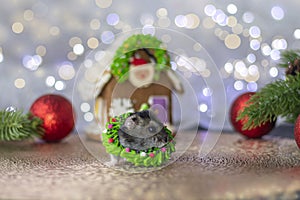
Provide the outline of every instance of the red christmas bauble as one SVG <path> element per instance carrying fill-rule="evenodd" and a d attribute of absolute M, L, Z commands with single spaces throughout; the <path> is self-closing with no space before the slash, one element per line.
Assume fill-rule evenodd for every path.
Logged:
<path fill-rule="evenodd" d="M 275 121 L 271 122 L 267 122 L 257 127 L 253 128 L 249 130 L 244 130 L 242 129 L 243 125 L 247 122 L 248 118 L 246 117 L 238 121 L 236 121 L 236 119 L 240 111 L 243 111 L 244 109 L 247 105 L 246 103 L 254 93 L 255 92 L 249 92 L 243 94 L 238 97 L 237 98 L 233 103 L 230 110 L 230 119 L 233 126 L 235 130 L 243 135 L 248 137 L 251 138 L 259 138 L 267 134 L 272 130 L 275 125 Z"/>
<path fill-rule="evenodd" d="M 47 142 L 57 142 L 66 137 L 73 130 L 75 122 L 73 110 L 72 105 L 67 99 L 59 95 L 48 94 L 38 98 L 32 105 L 30 111 L 33 115 L 38 117 L 43 120 L 44 135 L 41 138 Z"/>
<path fill-rule="evenodd" d="M 299 148 L 300 148 L 300 114 L 297 118 L 296 123 L 295 121 L 294 134 L 295 140 Z"/>

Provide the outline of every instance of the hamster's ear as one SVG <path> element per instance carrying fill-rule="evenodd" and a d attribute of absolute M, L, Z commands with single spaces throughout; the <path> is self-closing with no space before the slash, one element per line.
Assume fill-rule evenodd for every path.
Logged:
<path fill-rule="evenodd" d="M 150 118 L 149 111 L 150 110 L 142 110 L 144 111 L 137 112 L 137 115 L 144 119 Z"/>
<path fill-rule="evenodd" d="M 150 110 L 149 113 L 149 114 L 151 121 L 155 121 L 157 123 L 161 126 L 163 126 L 163 124 L 158 117 L 154 111 Z"/>

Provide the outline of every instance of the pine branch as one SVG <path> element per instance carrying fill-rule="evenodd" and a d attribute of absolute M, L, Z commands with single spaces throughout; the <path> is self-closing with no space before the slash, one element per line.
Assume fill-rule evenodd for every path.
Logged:
<path fill-rule="evenodd" d="M 288 50 L 281 53 L 281 64 L 280 62 L 279 66 L 284 68 L 288 68 L 289 64 L 294 62 L 295 60 L 300 58 L 300 50 Z"/>
<path fill-rule="evenodd" d="M 237 121 L 238 121 L 246 117 L 248 118 L 247 122 L 244 124 L 243 129 L 250 129 L 256 127 L 269 121 L 273 121 L 279 116 L 286 117 L 288 121 L 294 122 L 300 113 L 300 73 L 295 76 L 288 75 L 285 80 L 278 80 L 274 82 L 267 85 L 258 92 L 250 97 L 247 103 L 248 104 L 243 111 L 238 114 Z"/>
<path fill-rule="evenodd" d="M 36 136 L 40 136 L 43 134 L 42 121 L 40 118 L 32 116 L 31 114 L 23 114 L 22 111 L 17 111 L 13 112 L 9 111 L 0 111 L 0 141 L 5 141 L 20 140 L 30 138 Z"/>

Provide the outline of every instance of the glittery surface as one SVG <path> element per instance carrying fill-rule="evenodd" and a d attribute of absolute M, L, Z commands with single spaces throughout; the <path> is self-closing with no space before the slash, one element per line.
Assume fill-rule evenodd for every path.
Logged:
<path fill-rule="evenodd" d="M 299 115 L 295 123 L 294 134 L 295 140 L 299 148 L 300 148 L 300 117 Z"/>
<path fill-rule="evenodd" d="M 265 136 L 263 140 L 246 140 L 238 134 L 222 134 L 215 148 L 205 157 L 198 156 L 203 132 L 199 133 L 189 150 L 173 164 L 161 170 L 148 173 L 132 174 L 111 169 L 104 166 L 87 152 L 76 135 L 72 135 L 61 143 L 53 144 L 45 144 L 29 142 L 0 142 L 0 199 L 121 199 L 125 197 L 129 199 L 229 199 L 244 198 L 251 199 L 261 197 L 291 199 L 298 197 L 300 189 L 300 152 L 293 139 Z M 98 148 L 98 143 L 94 141 L 87 142 L 94 148 Z"/>

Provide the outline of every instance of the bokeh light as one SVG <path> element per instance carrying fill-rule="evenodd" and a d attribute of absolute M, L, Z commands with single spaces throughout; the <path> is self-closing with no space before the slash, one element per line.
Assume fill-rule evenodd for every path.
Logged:
<path fill-rule="evenodd" d="M 228 73 L 232 73 L 234 68 L 232 64 L 233 63 L 226 63 L 224 66 L 225 71 Z"/>
<path fill-rule="evenodd" d="M 49 87 L 53 87 L 55 84 L 56 80 L 54 76 L 48 76 L 45 81 L 45 84 Z"/>
<path fill-rule="evenodd" d="M 45 56 L 47 51 L 45 46 L 41 45 L 40 45 L 36 47 L 36 54 L 40 56 Z"/>
<path fill-rule="evenodd" d="M 92 19 L 90 22 L 90 27 L 92 30 L 96 30 L 100 29 L 101 24 L 99 20 L 97 19 Z"/>
<path fill-rule="evenodd" d="M 277 77 L 278 75 L 278 69 L 276 67 L 272 67 L 271 69 L 270 67 L 269 73 L 271 77 Z"/>
<path fill-rule="evenodd" d="M 112 2 L 112 0 L 95 0 L 96 5 L 100 8 L 107 8 L 111 6 Z"/>
<path fill-rule="evenodd" d="M 106 20 L 107 24 L 112 25 L 110 26 L 114 26 L 118 24 L 120 19 L 119 20 L 119 15 L 115 13 L 111 13 L 107 16 Z"/>
<path fill-rule="evenodd" d="M 243 31 L 243 26 L 240 24 L 236 24 L 236 25 L 232 27 L 232 32 L 236 34 L 241 34 Z"/>
<path fill-rule="evenodd" d="M 253 22 L 254 21 L 254 17 L 253 13 L 249 12 L 245 12 L 242 17 L 242 18 L 244 22 L 249 24 Z"/>
<path fill-rule="evenodd" d="M 100 71 L 105 67 L 103 63 L 108 63 L 117 47 L 119 33 L 131 31 L 136 28 L 141 28 L 143 34 L 150 34 L 156 36 L 163 42 L 164 46 L 177 55 L 172 57 L 171 68 L 190 80 L 197 78 L 207 78 L 213 76 L 210 66 L 201 54 L 204 47 L 211 53 L 212 59 L 217 61 L 221 75 L 230 95 L 246 91 L 256 91 L 261 85 L 278 78 L 283 78 L 278 65 L 281 52 L 288 49 L 294 49 L 299 46 L 300 32 L 300 26 L 295 23 L 297 19 L 292 3 L 280 1 L 268 2 L 260 8 L 254 5 L 236 1 L 222 2 L 195 2 L 195 9 L 189 6 L 180 6 L 180 10 L 173 9 L 174 3 L 156 4 L 152 2 L 153 7 L 135 8 L 126 3 L 117 3 L 112 0 L 96 0 L 90 1 L 74 0 L 66 13 L 65 9 L 68 4 L 62 1 L 56 4 L 48 3 L 41 1 L 33 2 L 29 1 L 19 4 L 14 1 L 6 2 L 11 10 L 1 12 L 10 18 L 4 18 L 0 24 L 0 63 L 4 70 L 3 75 L 10 65 L 14 74 L 6 82 L 11 84 L 13 88 L 29 90 L 31 85 L 35 87 L 41 80 L 40 91 L 53 90 L 68 92 L 78 70 L 78 63 L 82 62 L 84 67 L 88 72 L 84 75 L 90 84 L 94 84 Z M 166 33 L 159 35 L 159 29 L 165 28 L 184 33 L 195 39 L 195 43 L 189 47 L 189 51 L 184 51 L 185 44 Z M 199 112 L 210 113 L 210 103 L 205 101 L 212 96 L 209 96 L 209 87 L 197 89 L 199 97 L 205 98 L 199 100 Z M 93 120 L 91 108 L 82 110 L 85 115 L 84 119 L 88 121 Z M 93 59 L 84 59 L 84 56 L 93 51 Z M 173 43 L 179 46 L 174 49 Z"/>
<path fill-rule="evenodd" d="M 201 104 L 200 104 L 198 108 L 200 112 L 204 112 L 202 113 L 207 112 L 208 108 L 207 104 L 203 103 Z"/>
<path fill-rule="evenodd" d="M 82 112 L 89 112 L 91 108 L 90 104 L 86 103 L 88 102 L 83 102 L 82 104 L 81 102 L 80 108 Z"/>
<path fill-rule="evenodd" d="M 23 57 L 23 66 L 28 69 L 33 71 L 39 69 L 37 68 L 41 65 L 42 61 L 42 57 L 39 55 L 29 56 L 31 55 L 27 55 Z"/>
<path fill-rule="evenodd" d="M 268 56 L 270 55 L 272 50 L 270 46 L 266 43 L 265 43 L 261 45 L 261 50 L 263 55 Z"/>
<path fill-rule="evenodd" d="M 204 11 L 206 15 L 210 16 L 214 16 L 216 12 L 216 7 L 214 5 L 210 4 L 209 4 L 205 6 Z"/>
<path fill-rule="evenodd" d="M 73 47 L 77 44 L 82 44 L 82 41 L 80 37 L 72 37 L 69 41 L 70 48 L 71 47 Z"/>
<path fill-rule="evenodd" d="M 295 39 L 300 39 L 300 29 L 296 29 L 294 32 L 294 35 Z"/>
<path fill-rule="evenodd" d="M 28 21 L 29 21 L 33 20 L 34 16 L 34 14 L 32 10 L 26 10 L 24 11 L 24 15 L 23 15 L 25 20 Z"/>
<path fill-rule="evenodd" d="M 157 17 L 166 17 L 168 14 L 168 12 L 166 8 L 159 8 L 156 13 Z"/>
<path fill-rule="evenodd" d="M 62 81 L 57 81 L 54 86 L 56 90 L 61 91 L 65 89 L 65 87 L 66 87 L 64 82 Z"/>
<path fill-rule="evenodd" d="M 175 18 L 175 22 L 176 26 L 181 27 L 181 28 L 186 26 L 187 24 L 187 20 L 186 16 L 182 15 L 177 15 Z"/>
<path fill-rule="evenodd" d="M 75 44 L 73 48 L 73 50 L 74 54 L 79 55 L 83 54 L 84 52 L 84 46 L 81 44 Z"/>
<path fill-rule="evenodd" d="M 239 47 L 241 43 L 241 40 L 239 36 L 235 34 L 229 34 L 225 39 L 225 43 L 226 47 L 228 47 L 230 49 L 235 49 Z"/>
<path fill-rule="evenodd" d="M 249 30 L 249 33 L 251 37 L 256 38 L 260 37 L 261 33 L 261 31 L 259 27 L 255 26 L 251 26 Z"/>
<path fill-rule="evenodd" d="M 236 17 L 233 16 L 229 16 L 227 19 L 227 25 L 230 27 L 235 27 L 237 25 L 237 21 Z"/>
<path fill-rule="evenodd" d="M 274 6 L 271 10 L 271 14 L 274 19 L 277 20 L 282 20 L 284 17 L 284 12 L 282 8 L 278 6 Z"/>
<path fill-rule="evenodd" d="M 14 82 L 15 87 L 19 89 L 20 89 L 24 88 L 26 83 L 24 79 L 22 78 L 17 78 Z"/>
<path fill-rule="evenodd" d="M 234 4 L 229 4 L 227 7 L 227 9 L 228 13 L 232 14 L 236 14 L 237 12 L 237 6 Z"/>
<path fill-rule="evenodd" d="M 0 63 L 3 62 L 4 58 L 3 54 L 2 53 L 1 51 L 0 54 Z"/>
<path fill-rule="evenodd" d="M 272 46 L 274 49 L 283 50 L 287 48 L 287 41 L 285 39 L 281 38 L 279 39 L 274 39 L 272 42 Z"/>
<path fill-rule="evenodd" d="M 60 33 L 60 28 L 56 26 L 51 26 L 53 27 L 50 27 L 49 31 L 50 35 L 54 36 L 58 36 Z"/>
<path fill-rule="evenodd" d="M 234 84 L 234 89 L 236 89 L 238 91 L 243 89 L 244 87 L 244 85 L 242 81 L 238 80 L 239 81 L 235 81 Z"/>
<path fill-rule="evenodd" d="M 75 70 L 72 64 L 73 63 L 67 62 L 63 62 L 65 63 L 62 63 L 59 67 L 58 73 L 61 79 L 62 78 L 64 80 L 72 80 L 70 79 L 74 78 L 75 74 Z"/>
<path fill-rule="evenodd" d="M 247 55 L 247 61 L 250 63 L 254 63 L 256 61 L 256 57 L 255 54 L 251 53 Z"/>
<path fill-rule="evenodd" d="M 23 24 L 19 22 L 14 22 L 16 23 L 13 23 L 12 27 L 12 31 L 17 34 L 19 34 L 23 32 L 24 28 Z"/>
<path fill-rule="evenodd" d="M 260 41 L 256 39 L 254 39 L 250 41 L 250 45 L 251 49 L 255 50 L 255 51 L 260 49 Z"/>
<path fill-rule="evenodd" d="M 149 14 L 145 14 L 145 13 L 141 15 L 140 21 L 142 25 L 153 25 L 154 23 L 154 19 L 153 15 Z"/>
<path fill-rule="evenodd" d="M 104 31 L 101 35 L 101 41 L 105 44 L 111 44 L 114 40 L 114 36 L 113 32 L 109 31 Z"/>
<path fill-rule="evenodd" d="M 187 14 L 186 17 L 187 22 L 186 24 L 186 28 L 190 29 L 194 29 L 198 27 L 200 23 L 200 19 L 199 18 L 196 14 L 192 13 L 191 14 Z"/>
<path fill-rule="evenodd" d="M 271 58 L 276 61 L 277 60 L 281 59 L 280 58 L 280 51 L 276 49 L 273 49 L 270 54 Z"/>
<path fill-rule="evenodd" d="M 150 35 L 154 35 L 155 33 L 155 27 L 151 25 L 145 25 L 142 29 L 142 33 L 145 35 L 149 34 Z"/>
<path fill-rule="evenodd" d="M 93 121 L 94 117 L 93 113 L 89 112 L 88 112 L 84 114 L 84 120 L 88 122 L 89 122 Z"/>
<path fill-rule="evenodd" d="M 92 37 L 88 39 L 87 43 L 88 47 L 92 49 L 96 49 L 98 47 L 99 43 L 98 39 L 94 37 Z"/>
<path fill-rule="evenodd" d="M 210 87 L 205 87 L 202 91 L 203 95 L 207 97 L 212 96 L 213 92 L 212 89 L 208 88 Z"/>
<path fill-rule="evenodd" d="M 258 88 L 258 87 L 256 82 L 249 82 L 247 85 L 247 90 L 251 92 L 256 92 Z"/>

